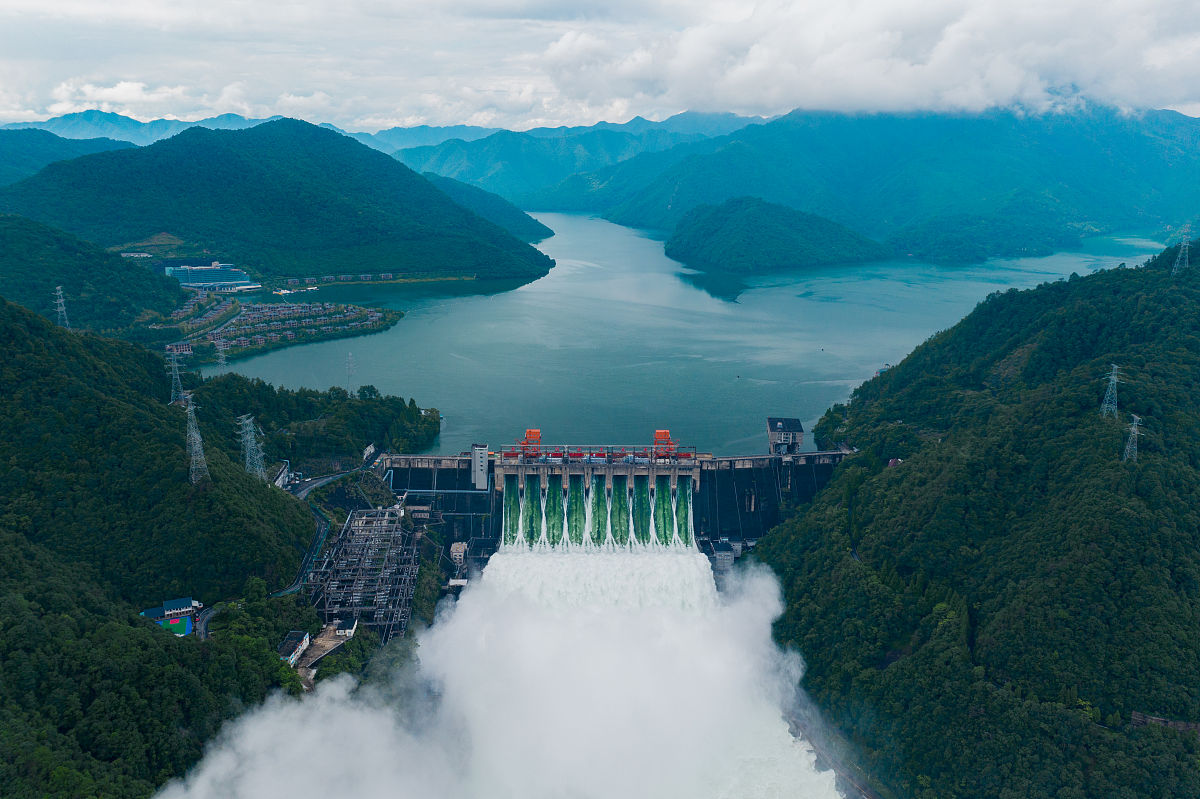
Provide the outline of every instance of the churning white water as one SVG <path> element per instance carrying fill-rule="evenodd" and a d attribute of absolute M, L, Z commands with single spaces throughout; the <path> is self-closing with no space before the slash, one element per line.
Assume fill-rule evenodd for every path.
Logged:
<path fill-rule="evenodd" d="M 798 657 L 780 652 L 770 637 L 770 625 L 781 609 L 777 582 L 765 568 L 739 575 L 723 594 L 716 593 L 707 560 L 691 547 L 645 552 L 559 551 L 504 551 L 493 557 L 480 578 L 420 636 L 418 673 L 397 677 L 401 685 L 428 684 L 436 697 L 423 712 L 413 712 L 412 691 L 353 690 L 348 678 L 323 685 L 305 700 L 276 699 L 228 727 L 188 778 L 165 788 L 164 797 L 460 797 L 464 799 L 699 799 L 705 797 L 837 797 L 832 772 L 817 771 L 810 747 L 790 735 L 780 710 L 790 704 L 802 668 Z"/>

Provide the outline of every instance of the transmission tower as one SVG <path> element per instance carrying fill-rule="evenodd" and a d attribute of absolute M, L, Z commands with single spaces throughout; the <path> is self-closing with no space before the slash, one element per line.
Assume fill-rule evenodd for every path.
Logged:
<path fill-rule="evenodd" d="M 190 460 L 190 468 L 189 475 L 191 483 L 195 485 L 202 481 L 211 479 L 209 473 L 203 449 L 203 445 L 195 415 L 196 406 L 192 399 L 191 394 L 187 393 L 183 397 L 187 414 L 187 443 Z"/>
<path fill-rule="evenodd" d="M 1124 381 L 1119 380 L 1119 368 L 1116 364 L 1112 364 L 1111 372 L 1107 375 L 1108 385 L 1106 393 L 1104 397 L 1101 409 L 1102 417 L 1106 417 L 1111 414 L 1114 419 L 1118 419 L 1117 388 L 1117 384 Z"/>
<path fill-rule="evenodd" d="M 1180 245 L 1178 253 L 1171 272 L 1172 276 L 1177 276 L 1188 269 L 1190 265 L 1190 244 L 1191 234 L 1190 225 L 1186 225 L 1183 229 L 1183 239 Z"/>
<path fill-rule="evenodd" d="M 352 352 L 348 352 L 346 360 L 346 389 L 349 394 L 350 391 L 351 381 L 356 372 L 355 361 Z"/>
<path fill-rule="evenodd" d="M 1137 461 L 1137 441 L 1140 434 L 1139 426 L 1141 419 L 1138 415 L 1131 414 L 1133 420 L 1129 429 L 1130 433 L 1125 448 L 1122 461 Z"/>
<path fill-rule="evenodd" d="M 259 431 L 252 415 L 246 414 L 238 418 L 244 463 L 246 472 L 262 480 L 266 480 L 266 474 L 262 444 Z"/>
<path fill-rule="evenodd" d="M 168 404 L 174 404 L 185 400 L 185 395 L 181 383 L 179 369 L 179 355 L 175 352 L 168 352 L 167 359 L 169 364 L 171 381 L 171 396 Z"/>
<path fill-rule="evenodd" d="M 70 325 L 67 314 L 63 292 L 63 287 L 60 285 L 56 287 L 55 296 L 55 305 L 57 313 L 57 324 L 62 328 L 70 329 Z"/>
<path fill-rule="evenodd" d="M 226 366 L 227 364 L 226 352 L 228 348 L 228 343 L 222 338 L 217 338 L 214 342 L 217 355 L 217 361 L 219 366 Z"/>

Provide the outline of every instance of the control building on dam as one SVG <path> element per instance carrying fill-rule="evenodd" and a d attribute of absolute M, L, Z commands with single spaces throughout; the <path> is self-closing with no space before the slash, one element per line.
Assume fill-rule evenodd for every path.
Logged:
<path fill-rule="evenodd" d="M 522 440 L 493 452 L 482 444 L 459 456 L 383 454 L 374 465 L 380 478 L 397 494 L 406 495 L 406 505 L 416 520 L 442 525 L 446 542 L 467 541 L 470 560 L 483 562 L 501 543 L 560 543 L 565 537 L 578 544 L 587 536 L 595 543 L 657 540 L 665 545 L 675 539 L 710 549 L 715 542 L 727 542 L 737 548 L 754 543 L 780 521 L 785 503 L 807 501 L 830 480 L 834 468 L 850 453 L 844 450 L 802 452 L 803 431 L 797 419 L 770 418 L 766 454 L 720 457 L 676 444 L 667 430 L 657 430 L 652 445 L 543 445 L 539 430 L 529 429 Z"/>

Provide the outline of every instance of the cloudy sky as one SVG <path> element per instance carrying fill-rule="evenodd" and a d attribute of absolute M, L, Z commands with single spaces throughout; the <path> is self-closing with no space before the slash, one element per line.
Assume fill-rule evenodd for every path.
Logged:
<path fill-rule="evenodd" d="M 622 121 L 636 114 L 658 119 L 687 108 L 769 115 L 800 107 L 847 110 L 976 109 L 1017 104 L 1035 109 L 1080 96 L 1128 107 L 1169 107 L 1200 114 L 1200 16 L 1190 0 L 611 0 L 587 3 L 564 0 L 150 0 L 0 0 L 0 122 L 36 119 L 95 107 L 145 119 L 160 117 L 197 118 L 227 111 L 252 116 L 284 114 L 368 131 L 395 125 L 467 123 L 513 127 Z"/>

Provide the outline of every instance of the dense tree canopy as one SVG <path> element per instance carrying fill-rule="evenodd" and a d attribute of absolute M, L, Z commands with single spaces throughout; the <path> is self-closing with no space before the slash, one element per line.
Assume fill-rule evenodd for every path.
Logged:
<path fill-rule="evenodd" d="M 1200 722 L 1200 392 L 1200 277 L 1195 270 L 1171 278 L 1172 249 L 1140 269 L 1119 269 L 990 297 L 957 326 L 933 337 L 899 365 L 857 389 L 848 405 L 831 408 L 815 430 L 819 445 L 845 440 L 860 448 L 813 504 L 762 541 L 759 552 L 781 574 L 788 605 L 776 633 L 808 659 L 807 685 L 831 721 L 858 745 L 869 770 L 904 797 L 1200 796 L 1200 744 L 1194 734 L 1131 725 L 1132 712 Z M 1099 409 L 1110 363 L 1121 366 L 1120 419 L 1102 418 Z M 1121 461 L 1131 412 L 1147 421 L 1136 461 Z"/>
<path fill-rule="evenodd" d="M 851 263 L 883 259 L 891 254 L 891 250 L 831 220 L 752 197 L 737 197 L 715 206 L 700 205 L 684 216 L 665 245 L 666 255 L 691 267 L 708 272 L 741 275 L 767 274 L 829 264 Z"/>
<path fill-rule="evenodd" d="M 52 319 L 56 318 L 54 299 L 55 286 L 62 286 L 71 327 L 121 334 L 138 319 L 143 321 L 168 315 L 182 299 L 183 291 L 175 280 L 150 270 L 136 260 L 124 259 L 66 233 L 18 216 L 0 215 L 0 295 Z"/>
<path fill-rule="evenodd" d="M 269 444 L 356 458 L 369 441 L 399 448 L 437 435 L 437 415 L 366 388 L 353 398 L 342 392 L 287 392 L 229 375 L 195 387 L 211 480 L 189 483 L 184 410 L 165 404 L 170 392 L 162 358 L 138 346 L 59 328 L 38 315 L 0 298 L 0 624 L 0 794 L 6 797 L 148 796 L 167 779 L 184 774 L 222 723 L 277 689 L 299 690 L 298 678 L 274 653 L 286 630 L 319 628 L 316 613 L 295 597 L 267 598 L 267 591 L 291 581 L 314 532 L 314 520 L 305 504 L 245 473 L 239 460 L 230 414 L 255 413 L 272 432 Z M 212 619 L 210 640 L 179 639 L 136 613 L 171 598 L 189 595 L 209 605 L 241 597 Z M 327 672 L 359 668 L 370 650 L 364 639 L 327 667 Z"/>

